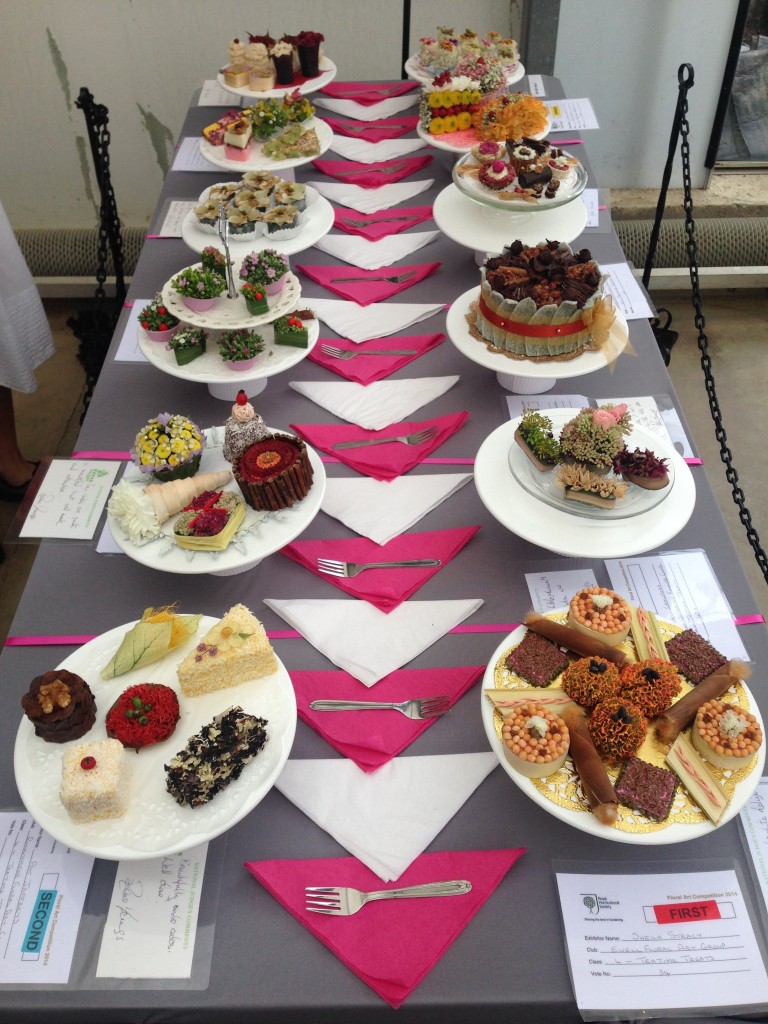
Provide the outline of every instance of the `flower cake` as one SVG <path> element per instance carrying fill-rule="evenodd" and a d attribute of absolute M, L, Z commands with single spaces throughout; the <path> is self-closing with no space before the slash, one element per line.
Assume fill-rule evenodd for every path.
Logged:
<path fill-rule="evenodd" d="M 628 603 L 615 592 L 609 589 L 596 586 L 582 589 L 575 594 L 569 604 L 567 626 L 612 647 L 622 643 L 628 636 L 631 624 L 631 612 Z"/>
<path fill-rule="evenodd" d="M 179 546 L 186 550 L 219 551 L 225 550 L 234 537 L 245 517 L 245 506 L 241 497 L 231 491 L 207 491 L 195 498 L 181 513 L 174 524 L 174 539 Z"/>
<path fill-rule="evenodd" d="M 739 707 L 720 700 L 711 700 L 702 705 L 697 714 L 691 732 L 692 745 L 702 757 L 719 768 L 732 770 L 748 766 L 762 743 L 762 731 L 755 716 Z"/>
<path fill-rule="evenodd" d="M 108 737 L 119 741 L 123 746 L 137 751 L 142 748 L 165 740 L 173 733 L 180 716 L 178 696 L 170 687 L 161 684 L 141 683 L 130 687 L 121 694 L 107 713 L 105 723 Z"/>
<path fill-rule="evenodd" d="M 604 699 L 594 707 L 588 721 L 588 729 L 594 745 L 605 762 L 610 765 L 619 765 L 627 758 L 636 753 L 646 736 L 648 725 L 648 721 L 639 709 L 622 695 Z"/>
<path fill-rule="evenodd" d="M 77 744 L 65 750 L 62 760 L 62 777 L 60 789 L 60 800 L 74 823 L 87 824 L 95 821 L 120 817 L 124 814 L 128 799 L 127 767 L 124 748 L 120 742 L 112 738 L 102 741 Z"/>
<path fill-rule="evenodd" d="M 569 740 L 568 728 L 559 716 L 539 705 L 533 702 L 509 710 L 502 730 L 502 740 L 506 758 L 514 768 L 528 778 L 545 778 L 559 770 L 564 763 L 568 752 Z"/>
<path fill-rule="evenodd" d="M 481 286 L 479 298 L 472 305 L 468 318 L 472 334 L 490 349 L 514 359 L 549 360 L 570 360 L 585 351 L 599 349 L 606 340 L 614 315 L 611 301 L 603 299 L 604 278 L 587 248 L 575 254 L 566 243 L 550 241 L 534 246 L 525 246 L 517 239 L 499 255 L 488 258 L 481 269 Z"/>
<path fill-rule="evenodd" d="M 671 705 L 680 692 L 682 685 L 676 666 L 667 661 L 651 658 L 625 665 L 621 672 L 621 689 L 622 695 L 640 709 L 646 717 L 653 718 L 665 712 Z"/>
<path fill-rule="evenodd" d="M 616 665 L 599 658 L 582 658 L 570 664 L 563 674 L 561 687 L 570 697 L 583 707 L 592 708 L 603 700 L 618 694 L 620 674 Z"/>
<path fill-rule="evenodd" d="M 177 673 L 182 692 L 186 697 L 194 697 L 255 680 L 271 674 L 277 670 L 278 663 L 262 623 L 242 603 L 232 607 L 226 614 L 203 638 L 178 666 Z"/>
<path fill-rule="evenodd" d="M 187 416 L 165 413 L 161 413 L 146 424 L 136 435 L 131 453 L 134 464 L 144 473 L 150 474 L 162 482 L 192 476 L 197 472 L 205 443 L 205 437 L 199 428 Z"/>
<path fill-rule="evenodd" d="M 168 344 L 173 352 L 177 365 L 186 365 L 205 354 L 207 346 L 208 334 L 203 328 L 197 328 L 190 326 L 184 326 L 169 339 Z"/>
<path fill-rule="evenodd" d="M 300 348 L 308 348 L 308 330 L 302 318 L 294 313 L 279 318 L 273 322 L 274 340 L 275 345 L 290 346 Z"/>
<path fill-rule="evenodd" d="M 313 472 L 306 446 L 302 440 L 292 435 L 274 434 L 269 437 L 251 444 L 233 463 L 233 472 L 246 500 L 251 507 L 257 510 L 273 511 L 291 507 L 306 496 L 312 484 Z"/>
<path fill-rule="evenodd" d="M 24 712 L 33 725 L 36 736 L 48 742 L 61 743 L 80 738 L 91 729 L 95 721 L 96 713 L 95 699 L 86 681 L 79 676 L 64 669 L 57 669 L 44 673 L 33 680 L 27 693 L 22 696 L 21 702 Z"/>

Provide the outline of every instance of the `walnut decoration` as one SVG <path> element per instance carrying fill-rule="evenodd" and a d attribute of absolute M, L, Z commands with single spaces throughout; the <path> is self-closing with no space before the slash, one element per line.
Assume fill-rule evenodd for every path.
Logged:
<path fill-rule="evenodd" d="M 56 678 L 50 682 L 40 686 L 37 697 L 41 709 L 44 714 L 49 714 L 53 711 L 55 707 L 62 708 L 68 707 L 72 700 L 70 689 L 66 683 L 60 679 Z"/>

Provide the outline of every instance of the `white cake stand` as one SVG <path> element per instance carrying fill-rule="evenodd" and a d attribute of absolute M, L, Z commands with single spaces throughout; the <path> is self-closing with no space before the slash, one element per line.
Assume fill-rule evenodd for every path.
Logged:
<path fill-rule="evenodd" d="M 403 66 L 409 79 L 426 84 L 430 84 L 435 76 L 430 71 L 424 67 L 418 53 L 409 57 Z M 516 64 L 509 66 L 506 73 L 506 80 L 508 85 L 514 84 L 522 79 L 526 73 L 525 68 L 519 60 Z"/>
<path fill-rule="evenodd" d="M 540 394 L 550 390 L 558 380 L 581 376 L 603 368 L 608 365 L 608 357 L 603 349 L 585 352 L 571 360 L 561 361 L 536 361 L 512 359 L 500 352 L 488 349 L 486 345 L 472 336 L 466 318 L 472 302 L 479 296 L 479 287 L 474 287 L 461 295 L 452 305 L 446 317 L 446 330 L 451 341 L 460 352 L 474 363 L 496 372 L 498 383 L 506 389 L 517 394 Z M 609 351 L 613 353 L 623 351 L 628 341 L 628 326 L 624 317 L 617 309 L 615 318 L 610 330 Z"/>
<path fill-rule="evenodd" d="M 337 67 L 334 62 L 325 56 L 321 56 L 319 63 L 320 74 L 314 78 L 305 79 L 299 84 L 294 84 L 283 86 L 277 86 L 271 90 L 261 91 L 254 91 L 247 87 L 236 87 L 227 85 L 221 70 L 217 74 L 217 83 L 228 92 L 243 98 L 255 100 L 266 98 L 280 98 L 297 90 L 302 94 L 310 94 L 323 88 L 335 78 L 337 73 Z"/>
<path fill-rule="evenodd" d="M 199 143 L 200 152 L 203 158 L 216 167 L 230 171 L 277 171 L 298 167 L 316 159 L 328 150 L 333 140 L 333 131 L 326 122 L 316 117 L 302 123 L 304 128 L 315 130 L 319 145 L 319 152 L 306 156 L 276 160 L 263 154 L 263 142 L 255 141 L 247 160 L 235 160 L 227 157 L 224 145 L 214 146 L 205 138 L 201 136 Z"/>

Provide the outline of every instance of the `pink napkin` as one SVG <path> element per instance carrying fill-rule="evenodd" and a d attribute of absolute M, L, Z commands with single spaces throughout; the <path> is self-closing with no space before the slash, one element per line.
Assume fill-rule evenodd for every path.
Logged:
<path fill-rule="evenodd" d="M 381 185 L 397 182 L 409 176 L 429 164 L 433 158 L 430 153 L 421 156 L 380 161 L 373 164 L 367 164 L 354 161 L 343 161 L 318 159 L 311 162 L 323 174 L 336 178 L 348 184 L 352 184 L 365 188 L 375 188 Z"/>
<path fill-rule="evenodd" d="M 354 857 L 307 860 L 278 860 L 246 862 L 245 866 L 284 908 L 390 1005 L 397 1009 L 425 977 L 484 904 L 526 849 L 518 849 L 423 853 L 396 882 L 387 885 Z M 454 879 L 469 879 L 473 888 L 467 895 L 430 899 L 376 901 L 349 918 L 340 918 L 305 911 L 305 886 L 351 885 L 365 892 Z"/>
<path fill-rule="evenodd" d="M 478 680 L 484 671 L 484 666 L 462 666 L 462 667 L 396 670 L 378 682 L 373 693 L 350 674 L 343 671 L 291 671 L 290 676 L 296 695 L 299 716 L 340 753 L 352 760 L 365 772 L 371 773 L 399 754 L 438 719 L 411 720 L 398 712 L 357 710 L 352 712 L 322 712 L 310 710 L 309 702 L 318 699 L 367 700 L 398 702 L 408 699 L 448 696 L 452 707 Z"/>
<path fill-rule="evenodd" d="M 345 379 L 365 385 L 385 378 L 438 345 L 445 339 L 445 334 L 436 333 L 426 335 L 389 337 L 372 339 L 368 342 L 356 344 L 345 340 L 320 338 L 308 356 L 310 360 L 332 371 Z M 324 341 L 336 347 L 358 353 L 356 357 L 350 360 L 335 358 L 322 352 L 320 344 Z M 391 349 L 395 351 L 410 350 L 415 351 L 415 355 L 364 355 L 368 348 L 377 353 Z"/>
<path fill-rule="evenodd" d="M 321 91 L 328 96 L 352 100 L 362 105 L 368 106 L 388 98 L 405 94 L 419 87 L 419 83 L 415 81 L 402 81 L 397 83 L 353 82 L 332 82 L 325 86 Z"/>
<path fill-rule="evenodd" d="M 357 235 L 375 241 L 387 236 L 401 232 L 433 217 L 433 206 L 415 207 L 383 210 L 368 214 L 362 214 L 355 210 L 345 207 L 335 207 L 334 212 L 334 226 L 347 233 Z"/>
<path fill-rule="evenodd" d="M 403 421 L 389 426 L 383 431 L 372 431 L 349 424 L 291 424 L 291 428 L 299 433 L 310 444 L 358 471 L 379 480 L 392 480 L 411 469 L 432 453 L 449 437 L 461 428 L 469 417 L 469 413 L 465 411 L 421 421 Z M 430 426 L 437 426 L 437 434 L 432 440 L 415 446 L 394 442 L 356 448 L 334 449 L 333 444 L 337 442 L 384 436 L 397 436 L 417 432 Z"/>
<path fill-rule="evenodd" d="M 323 118 L 333 131 L 349 137 L 362 138 L 370 142 L 376 142 L 388 139 L 398 138 L 415 130 L 419 120 L 418 114 L 381 119 L 375 122 L 363 122 L 327 116 Z"/>
<path fill-rule="evenodd" d="M 282 548 L 280 552 L 350 595 L 367 601 L 387 613 L 400 605 L 441 569 L 463 548 L 481 527 L 474 526 L 429 532 L 402 534 L 382 546 L 365 537 L 337 540 L 314 540 L 293 542 Z M 433 558 L 442 561 L 441 566 L 413 567 L 367 570 L 352 578 L 346 578 L 319 572 L 317 565 L 318 557 L 361 563 Z"/>
<path fill-rule="evenodd" d="M 363 306 L 382 301 L 418 283 L 442 266 L 441 261 L 423 264 L 390 266 L 374 270 L 364 270 L 356 267 L 296 265 L 295 268 L 342 298 L 350 299 Z M 407 280 L 396 282 L 387 281 L 382 278 L 410 275 Z M 333 281 L 340 278 L 353 278 L 356 280 Z"/>

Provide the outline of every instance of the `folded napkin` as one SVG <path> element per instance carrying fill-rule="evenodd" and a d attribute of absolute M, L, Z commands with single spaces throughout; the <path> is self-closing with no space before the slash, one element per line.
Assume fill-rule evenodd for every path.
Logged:
<path fill-rule="evenodd" d="M 424 247 L 440 236 L 440 231 L 412 232 L 372 241 L 343 234 L 325 236 L 316 242 L 316 247 L 363 270 L 375 270 L 386 268 Z M 393 267 L 389 274 L 384 276 L 395 276 L 408 271 L 407 267 Z M 335 268 L 335 276 L 349 276 L 343 269 Z"/>
<path fill-rule="evenodd" d="M 264 599 L 264 603 L 285 620 L 322 654 L 338 667 L 348 672 L 367 686 L 372 686 L 380 679 L 407 664 L 482 606 L 482 599 L 430 601 L 407 601 L 387 615 L 362 600 Z"/>
<path fill-rule="evenodd" d="M 323 712 L 311 710 L 308 705 L 316 699 L 371 700 L 371 695 L 348 673 L 340 671 L 299 671 L 289 673 L 297 698 L 298 715 L 337 750 L 353 761 L 365 772 L 374 771 L 400 753 L 428 728 L 438 722 L 439 718 L 412 720 L 396 711 L 357 710 L 352 712 Z M 400 702 L 407 699 L 449 696 L 451 707 L 475 684 L 484 672 L 485 666 L 462 666 L 462 667 L 397 670 L 376 685 L 375 701 Z"/>
<path fill-rule="evenodd" d="M 373 241 L 390 235 L 399 233 L 433 217 L 433 206 L 422 206 L 402 209 L 393 212 L 383 211 L 362 216 L 355 210 L 340 207 L 334 208 L 334 226 L 347 233 L 367 238 Z"/>
<path fill-rule="evenodd" d="M 362 307 L 377 302 L 381 302 L 415 285 L 438 269 L 442 264 L 438 262 L 422 264 L 391 266 L 388 262 L 384 271 L 356 269 L 352 271 L 336 266 L 319 266 L 297 265 L 296 268 L 331 291 L 343 298 L 350 299 Z M 365 242 L 364 245 L 379 245 L 396 241 L 393 239 L 384 239 L 380 242 Z M 414 235 L 405 235 L 403 239 L 412 239 Z M 327 248 L 323 245 L 317 243 L 317 248 Z M 381 258 L 386 258 L 385 253 L 380 253 Z M 343 248 L 337 244 L 334 248 Z M 332 251 L 329 246 L 326 251 Z M 376 258 L 371 253 L 370 258 Z"/>
<path fill-rule="evenodd" d="M 338 540 L 313 540 L 293 542 L 282 548 L 280 552 L 344 592 L 367 601 L 388 614 L 405 601 L 443 568 L 469 541 L 481 527 L 473 526 L 431 532 L 403 534 L 383 546 L 363 537 Z M 321 573 L 318 569 L 318 558 L 360 563 L 382 562 L 421 559 L 438 559 L 442 565 L 368 570 L 350 578 Z"/>
<path fill-rule="evenodd" d="M 352 138 L 340 135 L 334 136 L 329 148 L 347 160 L 370 164 L 386 160 L 391 160 L 408 155 L 424 148 L 425 144 L 421 139 L 391 139 L 374 142 L 359 138 Z"/>
<path fill-rule="evenodd" d="M 350 99 L 339 99 L 325 96 L 318 93 L 313 98 L 314 103 L 343 117 L 366 121 L 374 121 L 392 117 L 403 112 L 416 104 L 419 100 L 419 95 L 413 92 L 402 96 L 389 98 L 367 105 L 360 104 Z"/>
<path fill-rule="evenodd" d="M 338 441 L 355 440 L 377 435 L 358 428 L 341 425 L 309 424 L 291 424 L 292 428 L 300 433 L 313 447 L 318 448 L 347 465 L 378 480 L 392 480 L 411 469 L 435 451 L 445 440 L 462 427 L 470 416 L 466 411 L 422 421 L 408 421 L 390 425 L 392 436 L 414 433 L 431 426 L 437 427 L 437 432 L 432 440 L 413 446 L 398 442 L 347 449 L 334 449 L 333 445 Z"/>
<path fill-rule="evenodd" d="M 387 482 L 366 478 L 352 478 L 328 477 L 321 507 L 322 511 L 338 520 L 356 532 L 382 545 L 411 527 L 472 479 L 472 474 L 466 473 L 402 476 Z"/>
<path fill-rule="evenodd" d="M 335 415 L 368 430 L 380 431 L 391 424 L 404 418 L 444 394 L 460 379 L 458 375 L 451 376 L 377 381 L 365 387 L 354 382 L 294 381 L 289 382 L 290 387 Z"/>
<path fill-rule="evenodd" d="M 386 82 L 332 82 L 322 88 L 323 95 L 334 98 L 349 99 L 357 103 L 368 106 L 380 102 L 385 99 L 403 95 L 420 87 L 420 83 L 413 81 L 401 81 L 396 83 Z"/>
<path fill-rule="evenodd" d="M 349 380 L 365 385 L 385 378 L 441 343 L 445 337 L 441 332 L 432 334 L 372 339 L 370 343 L 355 344 L 342 341 L 320 338 L 308 356 L 310 360 Z M 345 360 L 325 354 L 321 349 L 324 341 L 344 350 L 359 353 L 355 358 Z M 414 355 L 365 355 L 366 349 L 372 349 L 376 353 L 391 351 L 412 351 Z"/>
<path fill-rule="evenodd" d="M 356 162 L 318 159 L 312 161 L 314 168 L 328 176 L 337 178 L 346 184 L 351 184 L 364 188 L 377 188 L 382 185 L 398 182 L 429 164 L 434 159 L 430 153 L 421 156 L 384 161 L 369 165 Z"/>
<path fill-rule="evenodd" d="M 337 183 L 322 180 L 307 182 L 332 203 L 349 207 L 363 213 L 371 213 L 391 208 L 429 189 L 434 182 L 434 178 L 410 182 L 399 182 L 383 185 L 376 189 L 363 188 L 352 183 Z"/>
<path fill-rule="evenodd" d="M 305 911 L 304 889 L 308 886 L 346 884 L 367 892 L 381 888 L 378 878 L 353 857 L 316 860 L 279 860 L 248 862 L 244 865 L 274 898 L 352 971 L 394 1008 L 398 1008 L 441 958 L 492 894 L 525 850 L 520 849 L 427 853 L 418 858 L 400 879 L 396 887 L 465 878 L 472 883 L 472 891 L 464 896 L 412 900 L 405 903 L 397 900 L 376 902 L 354 916 L 343 920 Z"/>
<path fill-rule="evenodd" d="M 275 785 L 298 808 L 385 881 L 397 879 L 435 838 L 498 763 L 494 752 L 395 758 L 373 773 L 365 773 L 348 759 L 288 760 Z"/>
<path fill-rule="evenodd" d="M 373 142 L 396 138 L 415 130 L 419 120 L 418 114 L 410 116 L 398 117 L 386 119 L 380 119 L 375 122 L 363 123 L 359 121 L 347 121 L 332 117 L 324 117 L 325 121 L 331 128 L 335 135 L 339 134 L 353 138 L 363 138 Z"/>
<path fill-rule="evenodd" d="M 355 343 L 364 342 L 376 337 L 389 336 L 431 317 L 439 312 L 444 312 L 445 306 L 441 303 L 408 304 L 404 303 L 376 303 L 363 308 L 357 303 L 335 299 L 312 298 L 311 303 L 315 315 L 339 335 Z"/>

